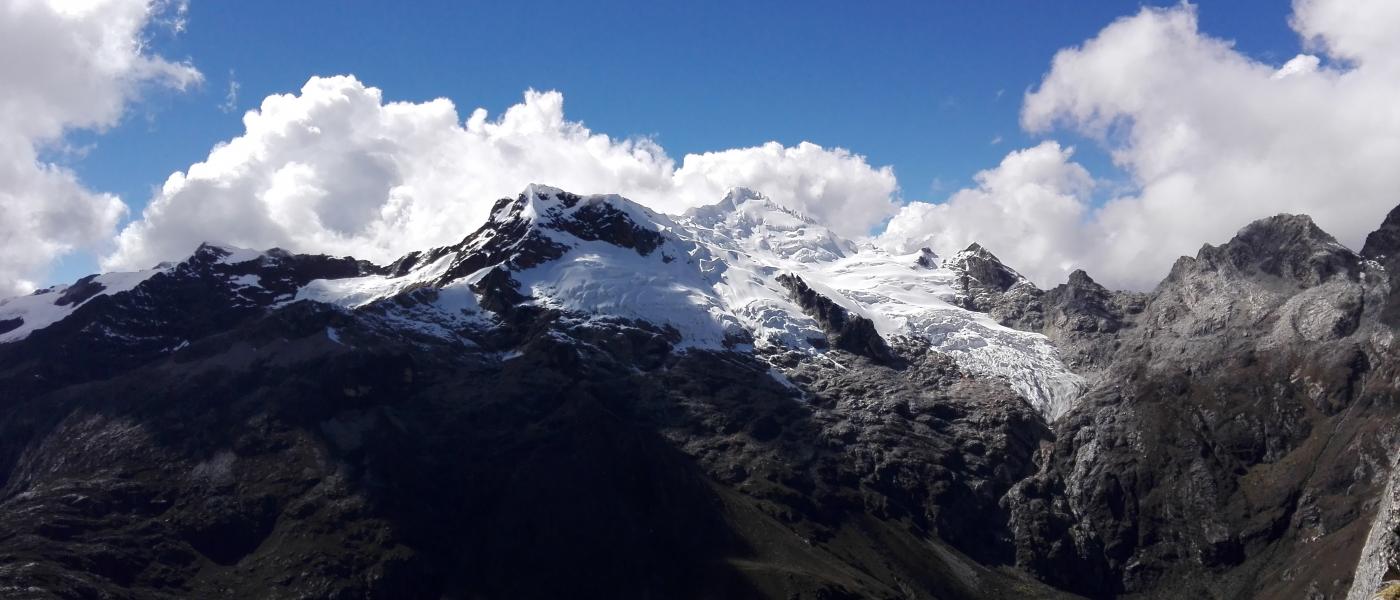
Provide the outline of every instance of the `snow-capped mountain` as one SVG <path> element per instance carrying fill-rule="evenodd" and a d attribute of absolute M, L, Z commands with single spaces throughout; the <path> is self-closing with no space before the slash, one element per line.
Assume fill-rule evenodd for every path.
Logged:
<path fill-rule="evenodd" d="M 410 253 L 389 264 L 206 244 L 182 261 L 135 273 L 109 273 L 0 302 L 0 591 L 50 589 L 65 597 L 558 597 L 562 595 L 660 597 L 1293 597 L 1299 581 L 1313 598 L 1344 598 L 1397 576 L 1394 496 L 1400 408 L 1399 209 L 1354 253 L 1301 215 L 1266 218 L 1177 265 L 1152 293 L 1110 291 L 1079 270 L 1060 286 L 1042 291 L 978 243 L 945 258 L 928 250 L 897 255 L 839 235 L 755 191 L 742 189 L 681 215 L 662 215 L 615 195 L 582 196 L 538 184 L 496 203 L 487 222 L 457 244 Z"/>
<path fill-rule="evenodd" d="M 31 295 L 0 300 L 0 343 L 22 339 L 35 330 L 46 327 L 65 318 L 87 301 L 98 295 L 112 295 L 127 291 L 165 269 L 157 268 L 146 271 L 110 273 L 86 276 L 70 285 L 64 284 L 38 290 Z"/>
<path fill-rule="evenodd" d="M 791 274 L 850 314 L 870 321 L 884 338 L 913 337 L 952 357 L 972 375 L 1003 378 L 1051 420 L 1066 411 L 1084 387 L 1083 379 L 1066 368 L 1044 335 L 1012 329 L 960 304 L 970 275 L 961 254 L 940 267 L 928 254 L 891 255 L 870 245 L 859 245 L 749 189 L 736 189 L 719 202 L 675 217 L 659 214 L 616 195 L 580 196 L 542 185 L 531 185 L 515 199 L 498 202 L 487 224 L 460 244 L 405 256 L 385 272 L 355 278 L 314 281 L 299 290 L 295 299 L 330 303 L 349 309 L 388 305 L 399 323 L 452 335 L 455 327 L 489 326 L 496 315 L 482 307 L 482 294 L 495 303 L 503 288 L 492 282 L 511 281 L 503 293 L 522 295 L 509 301 L 563 311 L 585 318 L 634 319 L 673 331 L 679 348 L 751 349 L 764 353 L 788 350 L 820 355 L 827 343 L 823 325 L 796 303 L 780 277 Z M 426 287 L 435 291 L 433 299 L 404 308 L 393 299 Z"/>
<path fill-rule="evenodd" d="M 827 344 L 824 326 L 795 302 L 782 276 L 791 275 L 850 314 L 869 321 L 885 340 L 910 336 L 949 356 L 972 375 L 1003 379 L 1050 420 L 1066 412 L 1084 389 L 1084 379 L 1066 367 L 1044 335 L 1005 327 L 967 301 L 970 294 L 987 293 L 968 284 L 987 274 L 969 268 L 969 257 L 991 255 L 977 246 L 940 263 L 929 251 L 894 256 L 870 244 L 859 245 L 751 190 L 738 188 L 718 202 L 675 217 L 659 214 L 617 195 L 581 196 L 543 185 L 530 185 L 517 198 L 498 201 L 487 223 L 457 245 L 409 254 L 386 268 L 364 267 L 364 276 L 313 280 L 293 291 L 279 287 L 278 305 L 306 299 L 354 310 L 375 307 L 374 313 L 402 327 L 460 339 L 463 329 L 490 327 L 498 315 L 482 307 L 482 300 L 557 309 L 585 318 L 634 319 L 673 331 L 679 348 L 728 349 L 822 353 Z M 62 319 L 94 296 L 119 294 L 174 266 L 166 265 L 147 272 L 102 274 L 0 303 L 0 324 L 11 323 L 0 342 L 16 340 Z M 214 262 L 221 265 L 259 265 L 277 261 L 286 254 L 208 245 L 203 252 L 224 251 Z M 246 273 L 228 278 L 233 288 L 262 289 L 258 277 Z M 998 274 L 1021 286 L 1033 286 L 1011 270 Z M 402 297 L 431 290 L 431 298 L 404 304 Z"/>
<path fill-rule="evenodd" d="M 790 350 L 819 355 L 827 345 L 823 325 L 796 304 L 780 277 L 791 274 L 847 312 L 871 322 L 883 338 L 913 337 L 952 357 L 973 375 L 1002 378 L 1051 420 L 1068 411 L 1085 382 L 1066 367 L 1044 335 L 1005 327 L 984 313 L 968 309 L 969 279 L 982 275 L 968 269 L 968 256 L 989 254 L 978 247 L 958 254 L 942 265 L 929 251 L 895 256 L 873 246 L 857 244 L 749 189 L 735 189 L 719 202 L 675 217 L 659 214 L 617 195 L 578 196 L 549 186 L 531 185 L 516 198 L 498 203 L 486 225 L 459 244 L 405 256 L 387 268 L 358 277 L 314 280 L 277 300 L 282 303 L 308 299 L 353 310 L 373 306 L 400 325 L 454 337 L 461 328 L 489 327 L 496 315 L 481 306 L 479 295 L 501 292 L 488 286 L 491 279 L 508 279 L 527 305 L 564 311 L 584 317 L 636 319 L 673 331 L 679 348 L 755 349 L 761 353 Z M 0 322 L 17 322 L 0 340 L 13 341 L 63 318 L 94 295 L 118 295 L 172 266 L 147 271 L 101 275 L 0 303 Z M 276 261 L 276 255 L 229 247 L 217 263 L 231 265 Z M 395 298 L 430 288 L 433 298 L 407 307 Z M 252 275 L 236 275 L 229 280 L 234 287 L 259 288 L 259 279 Z M 1019 286 L 1032 284 L 1010 271 Z"/>

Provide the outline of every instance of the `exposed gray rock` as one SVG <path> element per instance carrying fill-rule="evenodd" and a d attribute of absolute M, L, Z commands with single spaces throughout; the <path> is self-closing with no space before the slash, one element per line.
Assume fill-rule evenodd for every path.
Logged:
<path fill-rule="evenodd" d="M 966 309 L 987 313 L 999 322 L 1025 330 L 1038 331 L 1043 324 L 1043 312 L 1040 303 L 1042 292 L 1027 279 L 1000 261 L 997 257 L 977 243 L 973 243 L 966 249 L 949 258 L 943 266 L 961 273 L 957 283 L 959 290 L 958 303 Z"/>
<path fill-rule="evenodd" d="M 1069 277 L 1067 282 L 1045 292 L 1039 300 L 1043 317 L 1038 331 L 1045 334 L 1056 344 L 1067 364 L 1092 381 L 1098 376 L 1118 351 L 1123 332 L 1134 325 L 1134 321 L 1146 304 L 1147 294 L 1111 291 L 1098 284 L 1082 270 L 1075 270 Z"/>
<path fill-rule="evenodd" d="M 1208 598 L 1344 597 L 1392 455 L 1400 393 L 1392 328 L 1380 322 L 1389 283 L 1304 217 L 1282 215 L 1251 224 L 1228 243 L 1178 261 L 1166 281 L 1141 302 L 1112 303 L 1101 293 L 1079 294 L 1081 316 L 1068 331 L 1116 330 L 1110 346 L 1083 346 L 1107 364 L 1076 409 L 1055 424 L 1056 440 L 1042 457 L 1042 472 L 1019 484 L 1007 497 L 1019 546 L 1018 564 L 1054 583 L 1091 596 L 1197 597 Z"/>
<path fill-rule="evenodd" d="M 1388 213 L 1380 227 L 1368 235 L 1361 250 L 1361 255 L 1368 259 L 1382 261 L 1389 259 L 1400 259 L 1400 205 Z"/>
<path fill-rule="evenodd" d="M 104 290 L 105 286 L 95 280 L 98 275 L 94 274 L 80 279 L 63 291 L 55 301 L 55 304 L 61 306 L 73 304 L 80 304 L 88 299 Z"/>
<path fill-rule="evenodd" d="M 1355 572 L 1347 600 L 1371 600 L 1385 587 L 1400 584 L 1400 454 L 1396 454 L 1396 460 L 1390 467 L 1389 482 L 1378 498 L 1375 514 Z"/>
<path fill-rule="evenodd" d="M 390 337 L 372 321 L 304 301 L 250 320 L 167 357 L 100 381 L 31 391 L 0 415 L 0 589 L 40 588 L 57 597 L 559 597 L 995 598 L 1012 596 L 1069 597 L 1034 581 L 994 568 L 1011 560 L 1013 545 L 999 497 L 1035 467 L 1030 458 L 1049 433 L 1032 409 L 1003 383 L 966 378 L 948 358 L 918 346 L 899 347 L 899 368 L 836 349 L 822 356 L 774 355 L 766 359 L 730 352 L 674 353 L 666 333 L 643 323 L 575 319 L 549 311 L 517 311 L 518 322 L 488 331 L 465 331 L 478 345 L 463 348 L 439 339 Z M 34 377 L 34 365 L 7 363 L 0 385 Z M 337 327 L 339 342 L 323 333 Z"/>
<path fill-rule="evenodd" d="M 879 334 L 870 320 L 858 315 L 852 314 L 825 296 L 811 289 L 800 277 L 790 274 L 779 275 L 778 280 L 790 293 L 793 299 L 805 313 L 817 320 L 828 335 L 832 347 L 883 362 L 890 362 L 895 359 L 886 342 Z"/>
<path fill-rule="evenodd" d="M 925 247 L 920 249 L 919 257 L 916 260 L 918 265 L 927 269 L 936 269 L 939 265 L 939 257 L 930 249 Z"/>
<path fill-rule="evenodd" d="M 1381 314 L 1381 320 L 1392 326 L 1400 326 L 1400 206 L 1389 213 L 1380 228 L 1368 235 L 1361 253 L 1362 257 L 1376 263 L 1384 269 L 1390 288 L 1386 301 L 1386 305 Z"/>
<path fill-rule="evenodd" d="M 975 243 L 948 260 L 947 267 L 963 272 L 958 282 L 960 289 L 959 301 L 964 308 L 985 312 L 1002 324 L 1010 327 L 1044 334 L 1055 343 L 1067 365 L 1091 381 L 1097 378 L 1118 348 L 1122 330 L 1132 327 L 1135 319 L 1145 306 L 1147 294 L 1107 290 L 1081 270 L 1072 272 L 1067 282 L 1047 291 L 1042 291 L 983 247 Z"/>

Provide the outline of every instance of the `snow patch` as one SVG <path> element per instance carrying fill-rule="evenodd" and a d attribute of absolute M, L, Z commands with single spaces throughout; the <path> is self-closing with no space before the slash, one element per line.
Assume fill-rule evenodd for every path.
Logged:
<path fill-rule="evenodd" d="M 229 278 L 229 282 L 235 287 L 260 287 L 260 277 L 257 275 L 249 274 Z"/>
<path fill-rule="evenodd" d="M 412 288 L 423 286 L 437 279 L 451 267 L 455 255 L 447 254 L 424 266 L 399 277 L 373 275 L 353 278 L 313 280 L 299 290 L 293 300 L 311 300 L 352 309 L 364 306 L 381 299 L 391 297 Z"/>
<path fill-rule="evenodd" d="M 260 259 L 263 255 L 263 252 L 234 246 L 207 244 L 226 253 L 215 262 L 218 264 L 234 265 Z"/>
<path fill-rule="evenodd" d="M 111 295 L 129 291 L 156 274 L 166 271 L 168 267 L 135 272 L 118 272 L 99 275 L 92 281 L 102 286 L 102 290 L 79 303 L 60 305 L 56 303 L 70 285 L 61 285 L 39 291 L 29 295 L 0 300 L 0 322 L 21 318 L 22 323 L 16 328 L 0 335 L 0 343 L 14 342 L 25 338 L 34 331 L 45 328 L 67 317 L 80 307 L 98 296 Z"/>

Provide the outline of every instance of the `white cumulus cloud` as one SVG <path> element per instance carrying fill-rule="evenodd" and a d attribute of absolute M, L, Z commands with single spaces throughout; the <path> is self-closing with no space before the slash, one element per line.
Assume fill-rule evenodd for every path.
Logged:
<path fill-rule="evenodd" d="M 1034 147 L 1011 152 L 997 167 L 980 172 L 975 177 L 978 187 L 957 191 L 944 203 L 914 202 L 904 206 L 876 242 L 903 254 L 927 246 L 944 257 L 978 242 L 1038 283 L 1055 281 L 1074 268 L 1089 245 L 1083 237 L 1083 221 L 1094 182 L 1086 169 L 1070 160 L 1073 151 L 1051 140 Z"/>
<path fill-rule="evenodd" d="M 62 148 L 64 134 L 75 129 L 101 130 L 117 124 L 125 108 L 147 84 L 182 89 L 201 80 L 195 67 L 149 54 L 145 49 L 142 34 L 166 6 L 147 0 L 97 0 L 85 2 L 53 0 L 0 0 L 0 56 L 7 57 L 0 61 L 0 139 L 0 297 L 29 292 L 55 259 L 78 249 L 91 249 L 107 243 L 126 209 L 118 197 L 86 189 L 70 170 L 40 158 L 45 150 Z"/>
<path fill-rule="evenodd" d="M 872 168 L 861 156 L 808 143 L 788 147 L 778 144 L 684 156 L 679 168 L 661 147 L 648 139 L 614 139 L 565 118 L 561 93 L 532 91 L 495 119 L 479 108 L 462 122 L 452 103 L 444 98 L 422 103 L 385 102 L 380 91 L 349 76 L 311 78 L 297 94 L 271 96 L 244 116 L 245 133 L 213 148 L 206 159 L 170 176 L 139 218 L 121 232 L 116 250 L 102 261 L 107 268 L 136 268 L 187 255 L 200 241 L 213 240 L 257 248 L 279 246 L 295 251 L 336 253 L 386 262 L 409 251 L 458 241 L 483 222 L 494 199 L 516 194 L 532 181 L 583 193 L 619 193 L 667 213 L 717 201 L 732 186 L 749 186 L 852 235 L 864 235 L 894 212 L 897 183 L 890 168 Z"/>
<path fill-rule="evenodd" d="M 1062 281 L 1068 269 L 1085 268 L 1098 279 L 1121 287 L 1146 288 L 1158 282 L 1178 255 L 1193 254 L 1203 242 L 1220 243 L 1250 221 L 1281 212 L 1306 213 L 1348 245 L 1356 247 L 1400 199 L 1400 39 L 1400 4 L 1391 0 L 1299 0 L 1290 21 L 1307 50 L 1324 55 L 1303 54 L 1282 65 L 1270 65 L 1242 54 L 1229 42 L 1200 32 L 1194 5 L 1144 10 L 1111 24 L 1081 46 L 1059 51 L 1040 86 L 1025 96 L 1021 124 L 1031 132 L 1073 131 L 1101 143 L 1130 180 L 1130 189 L 1095 208 L 1076 184 L 1065 185 L 1064 173 L 1083 173 L 1064 151 L 1045 145 L 1011 154 L 1001 166 L 979 176 L 977 188 L 956 193 L 946 206 L 906 208 L 891 224 L 886 244 L 932 234 L 950 239 L 934 241 L 946 248 L 976 230 L 985 246 L 1045 286 Z M 1027 173 L 1018 165 L 1035 155 L 1045 159 L 1049 172 Z M 1031 227 L 1044 218 L 1046 232 Z"/>

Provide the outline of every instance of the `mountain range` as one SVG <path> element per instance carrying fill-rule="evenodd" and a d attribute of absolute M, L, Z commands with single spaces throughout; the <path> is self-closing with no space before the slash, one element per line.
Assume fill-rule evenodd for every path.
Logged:
<path fill-rule="evenodd" d="M 0 302 L 0 596 L 54 598 L 1293 598 L 1367 600 L 1400 576 L 1400 208 L 1354 252 L 1299 214 L 1252 222 L 1226 243 L 1181 258 L 1151 292 L 1110 291 L 1081 270 L 1043 290 L 978 244 L 945 258 L 926 249 L 903 255 L 845 237 L 753 190 L 735 189 L 716 204 L 665 216 L 617 195 L 584 196 L 536 184 L 495 204 L 486 223 L 456 244 L 411 253 L 389 263 L 204 243 L 186 259 L 141 272 L 100 274 Z"/>

